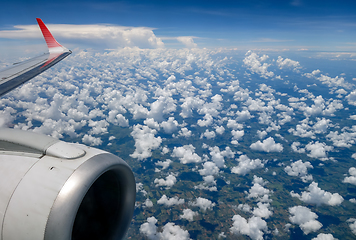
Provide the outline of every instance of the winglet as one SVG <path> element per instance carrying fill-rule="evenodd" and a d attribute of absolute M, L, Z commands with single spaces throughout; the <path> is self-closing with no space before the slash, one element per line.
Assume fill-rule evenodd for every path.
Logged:
<path fill-rule="evenodd" d="M 48 47 L 50 53 L 53 53 L 69 51 L 67 49 L 57 42 L 51 33 L 43 22 L 40 18 L 36 18 L 36 19 L 44 37 Z"/>

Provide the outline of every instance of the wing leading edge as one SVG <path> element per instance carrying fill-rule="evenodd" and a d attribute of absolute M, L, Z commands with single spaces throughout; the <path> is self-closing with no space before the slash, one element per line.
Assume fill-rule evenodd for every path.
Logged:
<path fill-rule="evenodd" d="M 27 60 L 23 62 L 17 63 L 5 69 L 0 71 L 0 96 L 1 96 L 9 92 L 24 83 L 46 70 L 65 58 L 66 57 L 71 54 L 71 51 L 67 49 L 58 43 L 54 38 L 46 26 L 41 19 L 37 18 L 37 21 L 40 28 L 47 44 L 49 52 L 37 57 Z"/>

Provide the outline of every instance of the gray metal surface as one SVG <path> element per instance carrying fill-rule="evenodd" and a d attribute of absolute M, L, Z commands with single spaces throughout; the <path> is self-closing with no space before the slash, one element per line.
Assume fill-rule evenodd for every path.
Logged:
<path fill-rule="evenodd" d="M 85 195 L 96 180 L 103 174 L 109 171 L 113 171 L 115 174 L 120 185 L 120 215 L 115 225 L 116 230 L 113 234 L 110 239 L 121 239 L 126 233 L 132 219 L 135 203 L 136 193 L 134 176 L 130 168 L 125 161 L 118 157 L 111 154 L 99 154 L 89 159 L 78 168 L 66 182 L 53 205 L 51 212 L 48 219 L 44 240 L 66 240 L 71 239 L 71 234 L 77 211 Z"/>
<path fill-rule="evenodd" d="M 14 65 L 5 69 L 0 71 L 0 96 L 1 96 L 12 90 L 17 87 L 46 70 L 65 58 L 72 53 L 69 49 L 68 52 L 59 53 L 53 54 L 48 53 L 28 60 Z"/>

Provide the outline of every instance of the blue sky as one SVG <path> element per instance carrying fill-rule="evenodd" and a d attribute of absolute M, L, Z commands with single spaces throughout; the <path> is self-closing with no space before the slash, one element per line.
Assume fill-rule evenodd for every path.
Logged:
<path fill-rule="evenodd" d="M 74 25 L 97 24 L 108 24 L 117 26 L 144 27 L 153 31 L 154 35 L 162 40 L 165 47 L 185 47 L 179 42 L 175 41 L 177 37 L 190 36 L 196 47 L 221 47 L 251 49 L 288 49 L 293 50 L 304 49 L 320 51 L 356 51 L 356 1 L 318 1 L 314 0 L 266 1 L 257 0 L 247 1 L 146 1 L 139 0 L 131 1 L 15 1 L 3 3 L 0 12 L 0 31 L 13 30 L 15 25 L 31 25 L 36 24 L 35 18 L 40 17 L 47 24 L 69 24 Z M 59 34 L 57 38 L 71 47 L 75 47 L 81 44 L 91 46 L 92 42 L 83 40 L 79 41 L 73 36 L 66 38 Z M 7 45 L 20 44 L 21 42 L 12 43 L 13 39 L 22 39 L 18 36 L 5 38 L 0 33 L 0 43 Z M 104 48 L 114 48 L 113 44 L 103 44 Z M 99 46 L 101 42 L 96 42 L 94 48 Z M 33 44 L 27 40 L 26 44 Z"/>

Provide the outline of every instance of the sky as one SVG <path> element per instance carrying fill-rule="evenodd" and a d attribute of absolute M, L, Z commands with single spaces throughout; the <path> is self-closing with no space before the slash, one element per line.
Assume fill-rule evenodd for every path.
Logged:
<path fill-rule="evenodd" d="M 36 51 L 44 43 L 36 26 L 36 17 L 40 18 L 47 24 L 57 40 L 70 48 L 116 49 L 122 47 L 156 48 L 160 47 L 169 48 L 220 48 L 287 50 L 336 51 L 356 51 L 356 5 L 355 1 L 321 1 L 311 0 L 263 1 L 259 0 L 247 1 L 146 1 L 139 0 L 130 1 L 26 1 L 8 1 L 2 4 L 0 11 L 0 48 L 2 55 L 31 44 Z"/>

